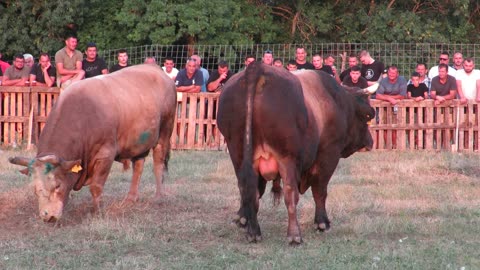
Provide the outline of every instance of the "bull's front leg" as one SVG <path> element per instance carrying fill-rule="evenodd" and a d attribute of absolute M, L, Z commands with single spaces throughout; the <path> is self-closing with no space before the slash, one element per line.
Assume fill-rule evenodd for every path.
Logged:
<path fill-rule="evenodd" d="M 297 205 L 299 200 L 299 196 L 298 185 L 300 178 L 299 174 L 296 170 L 295 166 L 290 166 L 285 169 L 285 173 L 281 176 L 284 180 L 284 198 L 288 214 L 288 224 L 287 239 L 290 245 L 302 244 L 302 239 L 297 217 Z"/>
<path fill-rule="evenodd" d="M 94 164 L 92 169 L 93 174 L 87 182 L 87 184 L 90 184 L 90 191 L 92 196 L 93 204 L 93 208 L 94 212 L 98 212 L 100 209 L 100 205 L 102 192 L 113 162 L 113 158 L 111 159 L 97 159 Z"/>

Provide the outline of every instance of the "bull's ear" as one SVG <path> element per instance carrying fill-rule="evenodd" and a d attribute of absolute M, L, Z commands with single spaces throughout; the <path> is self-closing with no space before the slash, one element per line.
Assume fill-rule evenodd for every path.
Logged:
<path fill-rule="evenodd" d="M 61 164 L 62 169 L 66 171 L 71 172 L 77 173 L 82 170 L 81 164 L 81 160 L 76 160 L 72 161 L 62 161 Z"/>
<path fill-rule="evenodd" d="M 21 173 L 28 176 L 30 172 L 29 169 L 30 168 L 25 168 L 21 170 L 18 171 Z"/>
<path fill-rule="evenodd" d="M 10 157 L 9 160 L 10 163 L 23 166 L 28 167 L 28 166 L 32 159 L 24 157 Z"/>

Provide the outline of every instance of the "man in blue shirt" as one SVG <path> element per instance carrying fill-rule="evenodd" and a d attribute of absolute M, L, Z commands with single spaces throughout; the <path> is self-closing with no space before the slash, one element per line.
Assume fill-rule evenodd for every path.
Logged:
<path fill-rule="evenodd" d="M 175 82 L 177 92 L 198 93 L 201 91 L 201 88 L 204 84 L 203 75 L 201 71 L 197 68 L 197 64 L 195 58 L 189 58 L 186 63 L 185 69 L 180 70 L 176 77 Z"/>

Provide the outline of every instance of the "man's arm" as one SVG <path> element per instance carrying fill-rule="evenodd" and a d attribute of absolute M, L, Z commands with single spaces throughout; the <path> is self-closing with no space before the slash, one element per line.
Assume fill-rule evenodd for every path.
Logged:
<path fill-rule="evenodd" d="M 207 88 L 208 91 L 213 92 L 218 88 L 223 80 L 226 79 L 227 75 L 227 73 L 222 73 L 224 74 L 219 75 L 219 78 L 215 80 L 211 81 L 208 83 Z"/>
<path fill-rule="evenodd" d="M 462 85 L 462 81 L 460 80 L 456 80 L 457 89 L 461 104 L 463 104 L 467 103 L 467 100 L 463 92 Z"/>
<path fill-rule="evenodd" d="M 480 79 L 477 79 L 476 82 L 476 101 L 479 102 L 480 102 Z"/>
<path fill-rule="evenodd" d="M 195 93 L 199 93 L 201 89 L 201 86 L 197 85 L 191 85 L 189 86 L 180 86 L 176 87 L 177 92 Z"/>
<path fill-rule="evenodd" d="M 3 75 L 2 84 L 4 86 L 24 86 L 26 81 L 28 77 L 27 78 L 15 79 L 10 79 L 8 74 Z"/>

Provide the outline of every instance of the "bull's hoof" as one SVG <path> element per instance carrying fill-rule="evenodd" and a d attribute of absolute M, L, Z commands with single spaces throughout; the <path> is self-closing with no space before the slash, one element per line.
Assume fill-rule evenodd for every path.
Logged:
<path fill-rule="evenodd" d="M 128 194 L 125 200 L 126 203 L 134 203 L 138 201 L 139 200 L 139 196 L 138 195 L 134 195 Z"/>
<path fill-rule="evenodd" d="M 247 234 L 247 241 L 250 243 L 256 243 L 261 241 L 262 240 L 262 236 L 260 235 L 251 235 Z"/>
<path fill-rule="evenodd" d="M 294 246 L 296 246 L 302 244 L 302 240 L 301 236 L 291 236 L 287 237 L 287 238 L 289 245 Z"/>
<path fill-rule="evenodd" d="M 247 224 L 247 219 L 245 217 L 241 217 L 238 215 L 231 221 L 234 223 L 239 227 L 241 228 L 245 228 Z"/>
<path fill-rule="evenodd" d="M 322 223 L 318 224 L 315 224 L 315 230 L 316 230 L 320 232 L 324 232 L 329 230 L 330 229 L 330 225 L 326 223 Z"/>

